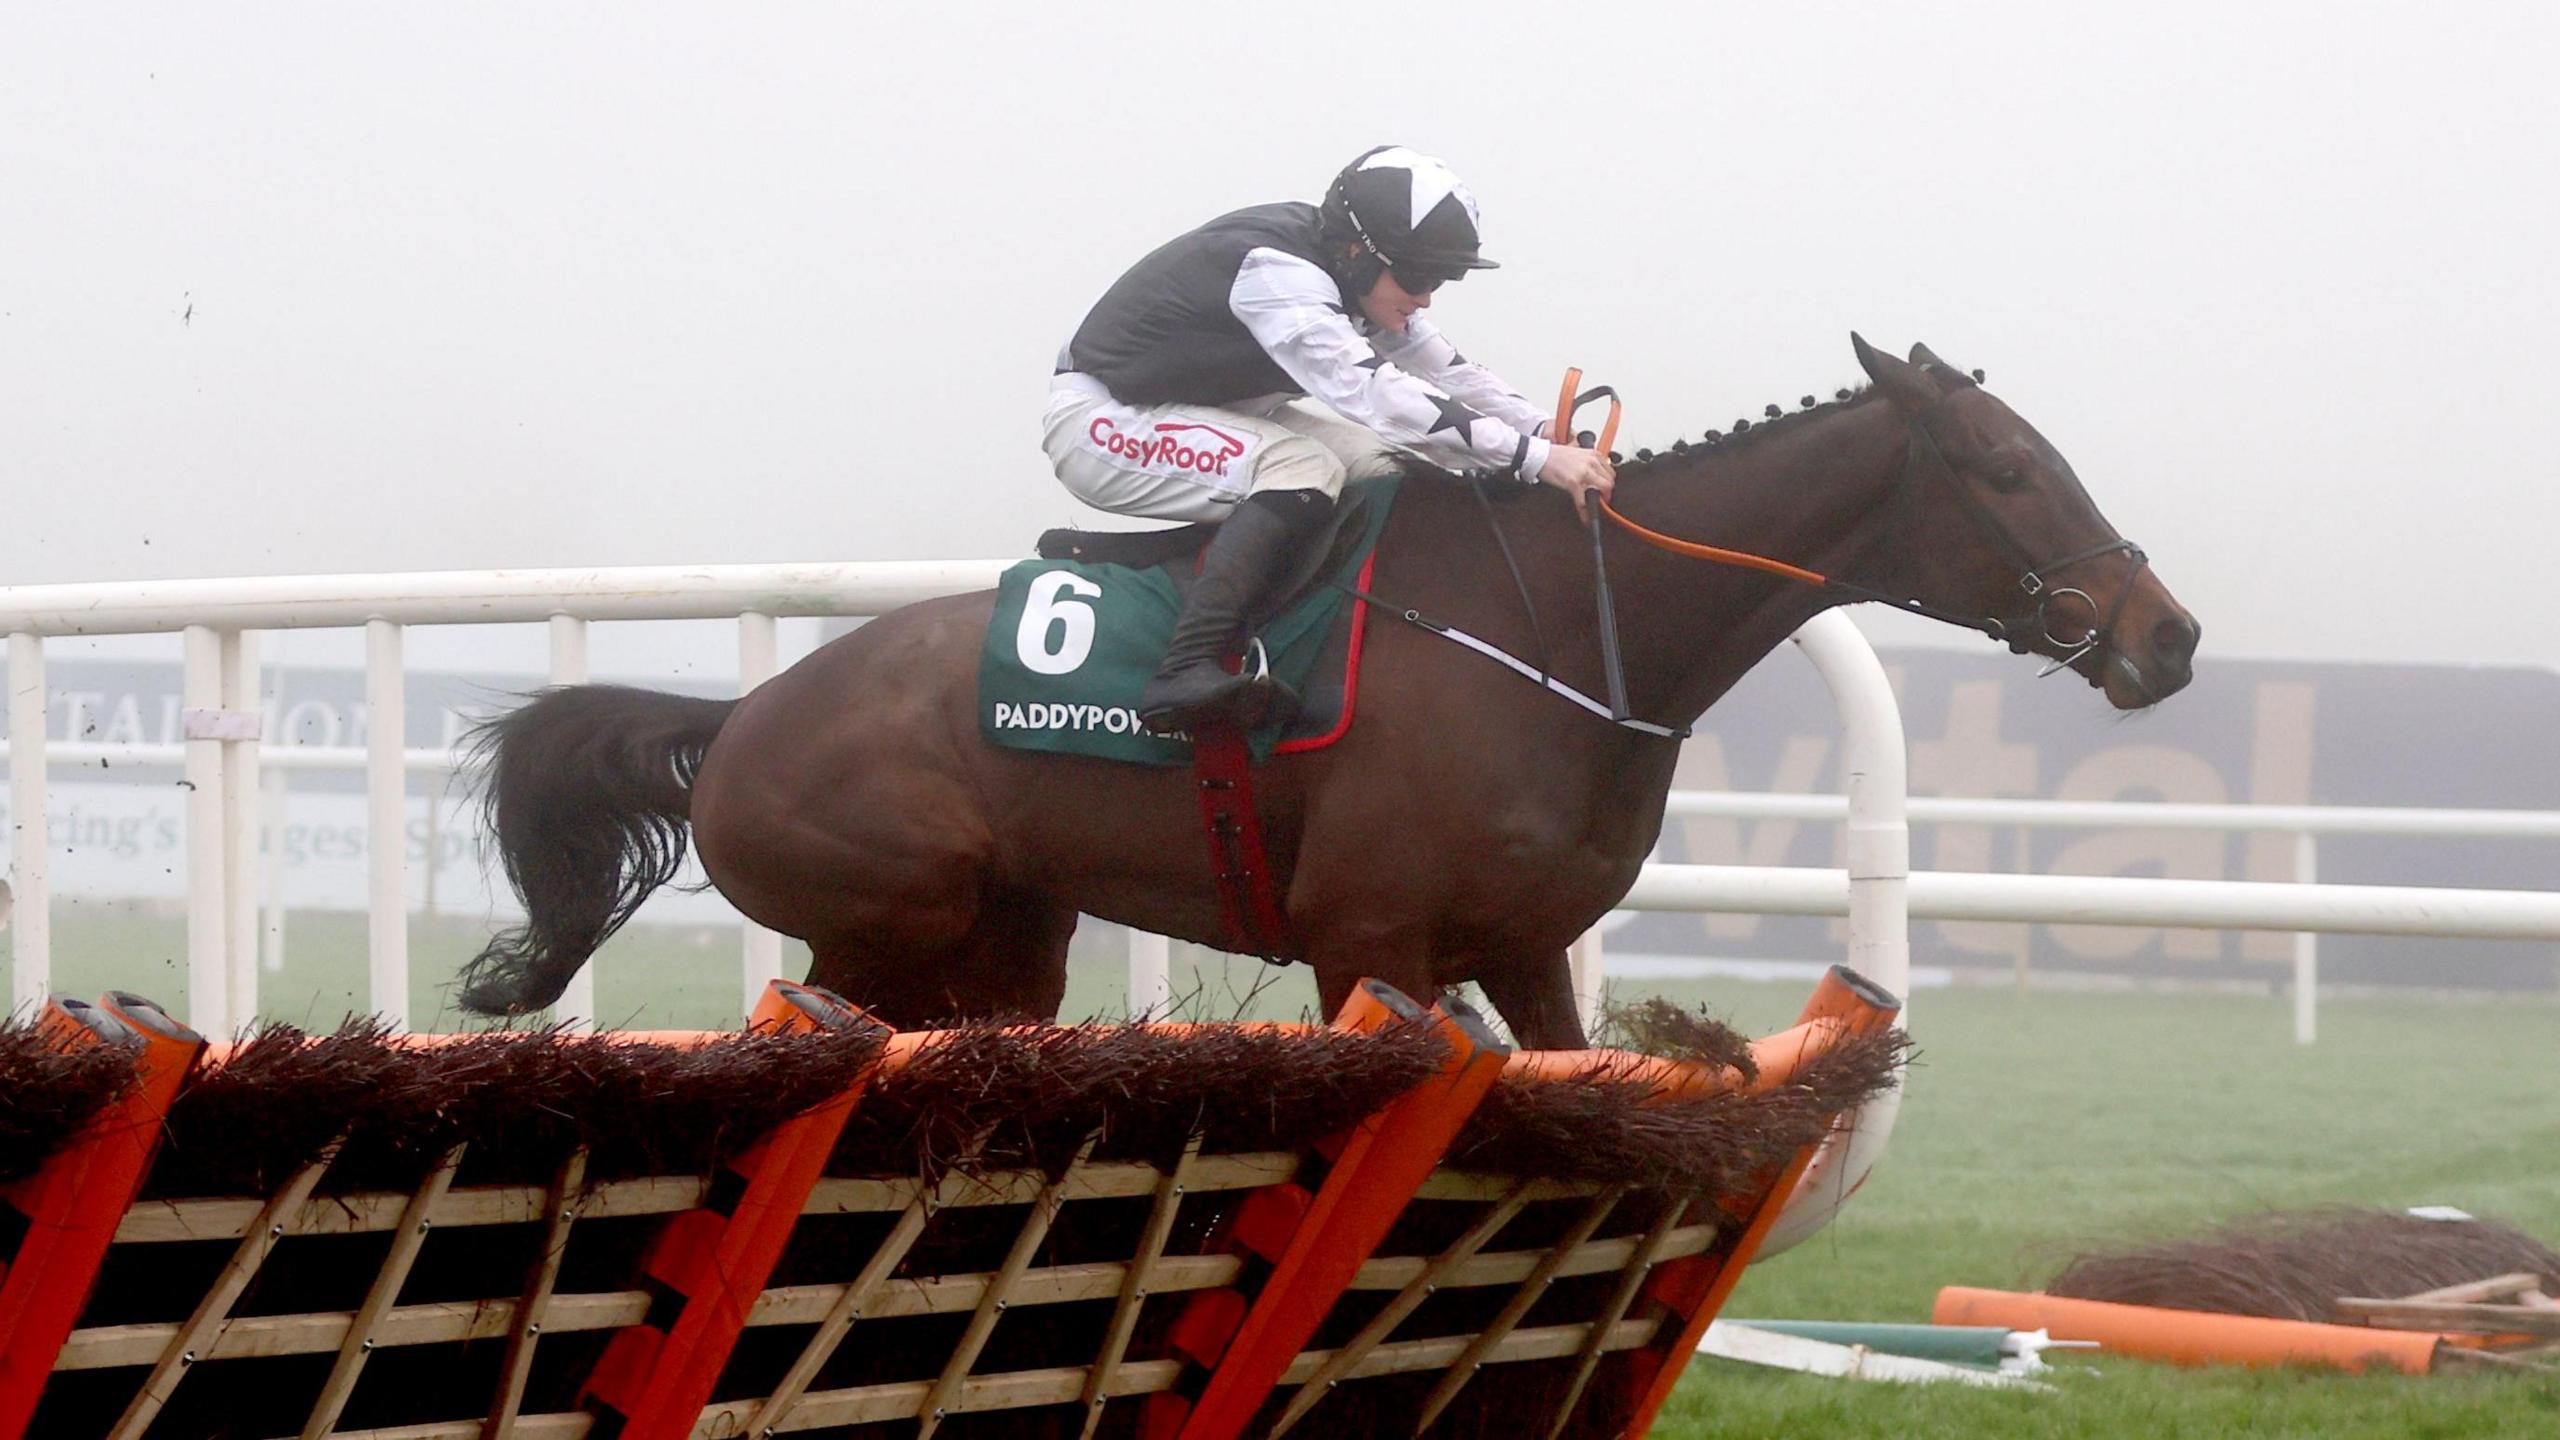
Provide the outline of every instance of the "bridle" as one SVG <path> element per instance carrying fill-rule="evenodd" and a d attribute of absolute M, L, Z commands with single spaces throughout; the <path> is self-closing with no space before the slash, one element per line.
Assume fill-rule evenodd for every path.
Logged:
<path fill-rule="evenodd" d="M 1940 400 L 1929 414 L 1907 421 L 1909 440 L 1898 491 L 1916 499 L 1918 483 L 1913 476 L 1920 453 L 1925 449 L 1969 518 L 2019 573 L 2016 582 L 2023 606 L 2011 615 L 1973 619 L 1922 607 L 1918 601 L 1893 602 L 1916 613 L 1981 630 L 2023 655 L 2039 637 L 2055 650 L 2070 652 L 2057 657 L 2039 674 L 2048 675 L 2094 652 L 2103 660 L 2122 653 L 2110 638 L 2141 573 L 2148 567 L 2148 556 L 2137 544 L 2119 536 L 2040 564 L 1970 487 L 1943 454 L 1931 425 L 1938 412 L 1972 385 L 1969 381 Z M 2111 604 L 2103 611 L 2086 589 L 2051 584 L 2051 578 L 2076 565 L 2113 554 L 2124 554 L 2132 565 Z M 2089 618 L 2076 637 L 2055 633 L 2054 606 L 2066 597 L 2076 597 Z M 2140 685 L 2139 669 L 2129 667 L 2130 676 Z"/>
<path fill-rule="evenodd" d="M 2039 675 L 2050 675 L 2092 654 L 2128 660 L 2110 637 L 2149 558 L 2139 546 L 2120 537 L 2038 563 L 1983 501 L 1968 489 L 1938 443 L 1931 426 L 1941 409 L 1974 384 L 1968 379 L 1924 415 L 1907 419 L 1908 442 L 1895 488 L 1906 511 L 1918 504 L 1922 453 L 1931 457 L 1970 520 L 2016 569 L 2022 607 L 2007 615 L 1977 616 L 1935 605 L 1919 598 L 1839 578 L 1758 555 L 1677 539 L 1628 519 L 1604 498 L 1598 511 L 1642 542 L 1675 554 L 1763 572 L 1821 588 L 1846 600 L 1878 602 L 1900 611 L 1984 633 L 2023 655 L 2041 642 L 2061 652 Z M 2129 559 L 2133 568 L 2104 614 L 2090 592 L 2074 586 L 2056 586 L 2053 580 L 2072 567 L 2119 552 Z M 1597 447 L 1607 451 L 1619 417 L 1618 398 L 1606 387 L 1574 395 L 1579 374 L 1568 374 L 1561 418 L 1550 434 L 1570 435 L 1570 415 L 1594 399 L 1609 398 L 1612 410 Z M 2090 619 L 2075 634 L 2056 634 L 2055 605 L 2070 596 L 2086 607 Z M 2127 663 L 2122 668 L 2138 687 L 2150 691 L 2137 666 Z"/>

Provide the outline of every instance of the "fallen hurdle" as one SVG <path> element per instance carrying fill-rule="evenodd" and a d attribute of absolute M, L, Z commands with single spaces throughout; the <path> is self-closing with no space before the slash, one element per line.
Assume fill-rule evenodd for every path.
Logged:
<path fill-rule="evenodd" d="M 987 1027 L 895 1035 L 825 992 L 775 981 L 747 1035 L 406 1037 L 374 1029 L 207 1046 L 129 996 L 50 1019 L 62 1054 L 115 1046 L 131 1072 L 69 1142 L 0 1160 L 0 1197 L 27 1222 L 0 1286 L 0 1434 L 156 1440 L 174 1436 L 500 1437 L 1487 1434 L 1570 1437 L 1643 1434 L 1818 1143 L 1896 1070 L 1895 999 L 1836 969 L 1792 1028 L 1723 1059 L 1508 1051 L 1461 1004 L 1426 1009 L 1374 983 L 1330 1026 Z"/>

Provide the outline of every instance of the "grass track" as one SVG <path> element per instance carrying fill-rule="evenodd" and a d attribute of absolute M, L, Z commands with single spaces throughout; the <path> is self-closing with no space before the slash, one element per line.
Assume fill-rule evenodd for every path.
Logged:
<path fill-rule="evenodd" d="M 2031 1286 L 2078 1247 L 2157 1238 L 2256 1210 L 2314 1205 L 2447 1203 L 2513 1220 L 2547 1241 L 2560 1240 L 2560 1004 L 2400 998 L 2325 1002 L 2319 1046 L 2291 1045 L 2289 1002 L 2271 996 L 1924 991 L 1913 1005 L 1921 1053 L 1892 1150 L 1866 1191 L 1826 1233 L 1745 1276 L 1728 1315 L 1924 1321 L 1939 1285 Z M 2101 1360 L 2099 1376 L 2067 1374 L 2053 1397 L 1817 1380 L 1698 1360 L 1654 1433 L 1665 1440 L 1920 1437 L 2560 1437 L 2560 1385 L 2502 1377 L 2362 1378 L 2307 1372 L 2194 1372 Z M 729 1026 L 740 1012 L 735 931 L 634 928 L 607 951 L 598 1009 L 631 1026 Z M 55 988 L 86 994 L 113 984 L 175 1001 L 183 994 L 183 932 L 177 919 L 69 913 L 57 917 Z M 268 1013 L 324 1028 L 361 1003 L 363 918 L 296 914 L 288 968 L 263 979 Z M 1206 1014 L 1295 1017 L 1314 1000 L 1306 975 L 1239 963 L 1175 978 Z M 1751 1034 L 1789 1023 L 1808 985 L 1736 982 L 1650 986 L 1687 1003 L 1703 1001 Z M 441 988 L 487 927 L 451 922 L 413 926 L 413 1012 L 427 1029 L 447 1010 Z M 1122 1014 L 1118 942 L 1101 935 L 1080 940 L 1066 1014 Z"/>
<path fill-rule="evenodd" d="M 1826 1233 L 1746 1274 L 1725 1313 L 1735 1317 L 1925 1320 L 1940 1285 L 2033 1286 L 2078 1248 L 2163 1237 L 2257 1210 L 2326 1204 L 2450 1204 L 2515 1221 L 2547 1242 L 2560 1240 L 2560 1005 L 2417 999 L 2352 999 L 2323 1003 L 2321 1043 L 2306 1050 L 2291 1044 L 2289 1000 L 2224 995 L 2056 994 L 1967 989 L 1917 995 L 1913 1028 L 1922 1050 L 1890 1152 L 1868 1187 Z M 2099 1361 L 2100 1375 L 2057 1376 L 2063 1393 L 2051 1397 L 1815 1380 L 1699 1359 L 1654 1433 L 1665 1440 L 1783 1436 L 1860 1437 L 2560 1437 L 2560 1384 L 2498 1377 L 2355 1377 L 2313 1372 L 2184 1371 L 2130 1361 Z M 1709 1000 L 1754 1034 L 1791 1020 L 1800 985 L 1662 986 L 1684 1000 Z"/>

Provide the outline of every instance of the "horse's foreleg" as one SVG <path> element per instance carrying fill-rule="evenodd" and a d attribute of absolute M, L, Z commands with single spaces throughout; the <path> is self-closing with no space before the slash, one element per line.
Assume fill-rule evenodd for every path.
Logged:
<path fill-rule="evenodd" d="M 1576 1005 L 1567 953 L 1552 951 L 1537 955 L 1488 957 L 1473 977 L 1524 1049 L 1587 1049 L 1587 1037 Z"/>

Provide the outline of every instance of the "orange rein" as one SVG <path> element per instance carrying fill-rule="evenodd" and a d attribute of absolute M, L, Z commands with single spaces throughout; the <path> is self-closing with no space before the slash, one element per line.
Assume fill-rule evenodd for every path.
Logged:
<path fill-rule="evenodd" d="M 1762 556 L 1697 543 L 1662 534 L 1625 517 L 1605 497 L 1598 502 L 1603 515 L 1639 539 L 1658 548 L 1687 557 L 1756 570 L 1820 587 L 1831 584 L 1830 578 L 1816 572 Z M 1568 369 L 1563 380 L 1556 417 L 1549 436 L 1553 443 L 1571 443 L 1573 436 L 1573 415 L 1582 402 L 1578 392 L 1582 373 L 1578 367 Z M 1609 412 L 1596 448 L 1605 455 L 1612 449 L 1623 410 L 1616 394 L 1609 393 Z"/>

